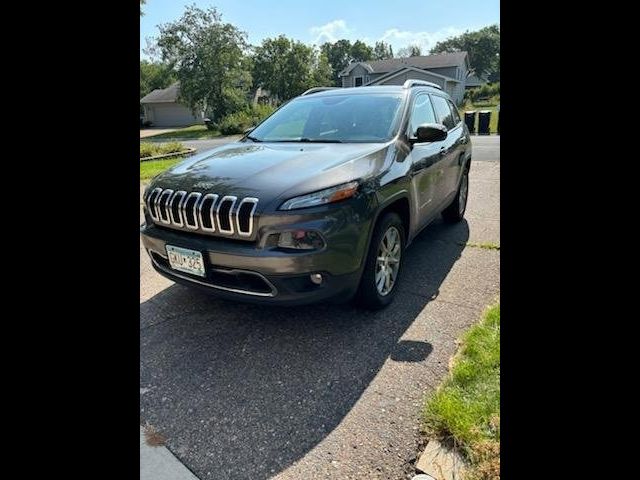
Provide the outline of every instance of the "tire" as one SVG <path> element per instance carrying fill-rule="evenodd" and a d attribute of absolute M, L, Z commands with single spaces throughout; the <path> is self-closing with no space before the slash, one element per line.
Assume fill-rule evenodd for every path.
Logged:
<path fill-rule="evenodd" d="M 468 179 L 469 169 L 466 168 L 461 178 L 458 190 L 452 202 L 446 209 L 441 212 L 444 220 L 449 223 L 455 223 L 460 221 L 463 219 L 466 207 L 468 196 Z"/>
<path fill-rule="evenodd" d="M 377 223 L 372 237 L 356 299 L 357 303 L 362 307 L 371 310 L 377 310 L 388 306 L 394 299 L 402 270 L 402 263 L 406 239 L 404 227 L 400 216 L 394 212 L 390 212 L 383 215 Z M 397 237 L 398 251 L 394 254 L 385 254 L 380 258 L 387 258 L 386 263 L 378 260 L 378 253 Z M 396 251 L 395 243 L 392 243 L 392 251 Z M 382 277 L 382 292 L 379 286 Z M 389 283 L 386 282 L 389 276 Z"/>

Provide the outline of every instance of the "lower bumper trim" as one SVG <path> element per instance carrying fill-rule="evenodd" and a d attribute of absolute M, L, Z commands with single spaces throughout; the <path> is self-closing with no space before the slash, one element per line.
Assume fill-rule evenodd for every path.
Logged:
<path fill-rule="evenodd" d="M 258 276 L 271 288 L 271 292 L 258 292 L 233 288 L 204 282 L 181 274 L 172 269 L 168 269 L 164 266 L 158 263 L 152 254 L 151 259 L 156 268 L 172 276 L 180 278 L 184 280 L 202 285 L 211 288 L 239 294 L 261 297 L 275 297 L 277 294 L 277 288 L 263 276 L 254 272 L 242 272 L 249 274 Z"/>

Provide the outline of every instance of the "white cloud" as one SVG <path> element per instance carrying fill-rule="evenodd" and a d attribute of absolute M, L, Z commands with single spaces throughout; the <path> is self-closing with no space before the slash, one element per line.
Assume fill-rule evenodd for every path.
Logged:
<path fill-rule="evenodd" d="M 338 19 L 321 26 L 315 26 L 310 28 L 310 32 L 314 37 L 314 43 L 318 44 L 326 42 L 334 42 L 342 38 L 347 38 L 352 31 L 347 26 L 345 20 Z"/>
<path fill-rule="evenodd" d="M 423 55 L 428 53 L 431 48 L 438 42 L 446 39 L 450 37 L 459 35 L 463 33 L 467 30 L 454 27 L 448 27 L 434 32 L 420 31 L 418 32 L 401 30 L 394 28 L 387 30 L 379 39 L 391 44 L 395 53 L 402 48 L 412 45 L 419 45 Z"/>
<path fill-rule="evenodd" d="M 479 29 L 475 27 L 459 28 L 451 26 L 433 32 L 425 31 L 419 31 L 401 30 L 397 28 L 388 29 L 380 36 L 376 38 L 358 35 L 357 30 L 349 27 L 344 19 L 338 19 L 321 26 L 313 26 L 308 30 L 313 38 L 312 43 L 319 45 L 325 42 L 334 42 L 340 39 L 346 39 L 351 41 L 360 40 L 373 47 L 376 41 L 384 41 L 390 44 L 395 52 L 410 45 L 418 45 L 423 55 L 428 54 L 429 50 L 434 47 L 436 43 L 451 37 L 459 35 L 467 31 L 473 31 Z"/>

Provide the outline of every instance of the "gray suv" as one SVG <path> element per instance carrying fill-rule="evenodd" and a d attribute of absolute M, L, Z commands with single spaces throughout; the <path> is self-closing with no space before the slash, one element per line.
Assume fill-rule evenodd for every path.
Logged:
<path fill-rule="evenodd" d="M 240 140 L 193 156 L 155 177 L 144 192 L 145 223 L 141 227 L 142 241 L 156 271 L 173 281 L 200 288 L 232 300 L 291 305 L 329 300 L 345 301 L 355 297 L 360 304 L 371 309 L 383 308 L 393 300 L 402 271 L 403 251 L 423 228 L 441 214 L 447 222 L 461 221 L 467 202 L 471 149 L 469 132 L 449 96 L 433 83 L 409 79 L 403 86 L 378 86 L 351 88 L 314 88 L 286 103 Z"/>

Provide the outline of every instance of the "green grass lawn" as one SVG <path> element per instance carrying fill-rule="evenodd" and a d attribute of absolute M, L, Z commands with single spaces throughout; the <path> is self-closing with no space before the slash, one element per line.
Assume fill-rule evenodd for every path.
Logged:
<path fill-rule="evenodd" d="M 217 130 L 208 130 L 205 125 L 195 125 L 178 130 L 148 137 L 144 140 L 153 141 L 160 140 L 165 141 L 169 139 L 183 140 L 196 139 L 208 139 L 218 137 L 222 134 Z"/>
<path fill-rule="evenodd" d="M 165 170 L 176 164 L 184 159 L 184 156 L 177 156 L 164 159 L 146 161 L 144 162 L 140 162 L 140 181 L 148 180 Z"/>
<path fill-rule="evenodd" d="M 449 376 L 431 398 L 428 399 L 423 412 L 424 425 L 427 435 L 457 445 L 469 461 L 470 467 L 467 478 L 481 480 L 499 480 L 500 475 L 500 306 L 499 302 L 485 311 L 482 321 L 467 331 L 463 337 L 461 348 L 453 360 Z"/>

